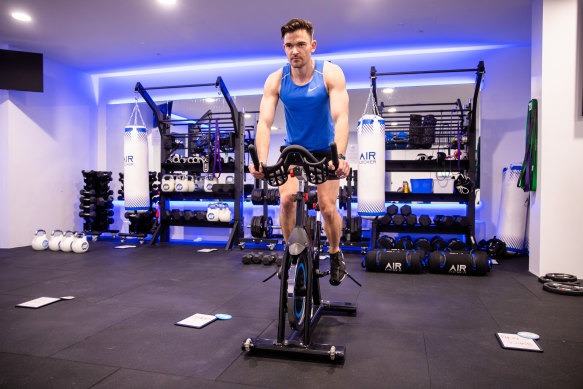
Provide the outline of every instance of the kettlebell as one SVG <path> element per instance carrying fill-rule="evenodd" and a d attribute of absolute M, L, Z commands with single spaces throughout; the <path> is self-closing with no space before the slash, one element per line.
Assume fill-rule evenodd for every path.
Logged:
<path fill-rule="evenodd" d="M 63 237 L 63 232 L 60 230 L 53 230 L 49 242 L 49 249 L 52 251 L 59 251 L 59 244 Z"/>
<path fill-rule="evenodd" d="M 49 244 L 45 230 L 40 229 L 36 231 L 32 241 L 32 248 L 35 250 L 40 251 L 45 250 L 48 248 L 48 244 Z"/>
<path fill-rule="evenodd" d="M 196 177 L 194 180 L 194 190 L 196 191 L 200 191 L 204 190 L 204 178 L 202 177 Z"/>
<path fill-rule="evenodd" d="M 232 218 L 232 213 L 227 203 L 221 203 L 222 206 L 219 211 L 219 221 L 224 222 L 230 222 Z"/>
<path fill-rule="evenodd" d="M 175 187 L 175 183 L 174 176 L 172 175 L 164 175 L 162 178 L 162 183 L 161 187 L 163 192 L 173 192 Z"/>
<path fill-rule="evenodd" d="M 214 203 L 212 203 L 208 205 L 206 219 L 207 217 L 207 221 L 211 222 L 215 222 L 219 220 L 219 209 L 218 204 Z"/>
<path fill-rule="evenodd" d="M 84 253 L 88 250 L 89 246 L 86 236 L 84 233 L 75 233 L 73 241 L 71 245 L 72 251 L 76 253 Z"/>
<path fill-rule="evenodd" d="M 195 184 L 194 179 L 192 175 L 188 175 L 186 176 L 187 180 L 187 191 L 190 192 L 194 192 L 195 188 Z"/>
<path fill-rule="evenodd" d="M 66 231 L 64 234 L 63 238 L 60 240 L 59 245 L 60 250 L 64 252 L 71 252 L 72 250 L 72 246 L 71 248 L 74 238 L 74 233 L 71 231 Z"/>
<path fill-rule="evenodd" d="M 234 184 L 234 176 L 230 175 L 225 177 L 225 183 L 228 184 Z"/>
<path fill-rule="evenodd" d="M 213 185 L 218 183 L 218 180 L 211 175 L 210 175 L 205 178 L 205 182 L 204 187 L 205 192 L 212 192 L 212 189 Z"/>
<path fill-rule="evenodd" d="M 188 189 L 188 182 L 187 177 L 183 175 L 178 175 L 180 176 L 176 176 L 175 181 L 175 188 L 174 188 L 176 192 L 186 192 Z"/>

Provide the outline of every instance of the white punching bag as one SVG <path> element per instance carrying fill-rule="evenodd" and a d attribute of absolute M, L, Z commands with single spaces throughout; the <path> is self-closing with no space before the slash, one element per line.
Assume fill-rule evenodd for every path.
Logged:
<path fill-rule="evenodd" d="M 529 205 L 529 192 L 525 192 L 517 185 L 521 172 L 521 165 L 512 165 L 503 169 L 503 180 L 501 194 L 501 198 L 496 237 L 506 243 L 507 251 L 521 253 L 525 250 L 525 238 L 527 226 L 527 213 Z"/>
<path fill-rule="evenodd" d="M 147 131 L 142 118 L 142 125 L 137 125 L 137 116 L 140 115 L 137 101 L 130 119 L 134 118 L 134 124 L 125 126 L 124 143 L 124 192 L 125 210 L 132 211 L 144 212 L 149 210 L 150 205 L 149 182 L 148 164 Z"/>
<path fill-rule="evenodd" d="M 357 185 L 358 195 L 358 213 L 362 218 L 373 219 L 378 216 L 382 216 L 386 213 L 385 208 L 385 121 L 381 116 L 370 114 L 365 114 L 360 119 L 358 123 L 358 153 L 359 157 L 358 170 L 358 181 Z"/>

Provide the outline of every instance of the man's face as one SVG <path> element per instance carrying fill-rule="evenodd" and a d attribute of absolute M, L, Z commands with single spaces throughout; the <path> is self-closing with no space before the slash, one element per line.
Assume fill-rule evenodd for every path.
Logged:
<path fill-rule="evenodd" d="M 316 46 L 316 41 L 312 39 L 306 30 L 301 29 L 290 33 L 286 33 L 284 36 L 284 49 L 292 67 L 296 68 L 300 68 L 309 63 L 312 51 L 314 53 Z"/>

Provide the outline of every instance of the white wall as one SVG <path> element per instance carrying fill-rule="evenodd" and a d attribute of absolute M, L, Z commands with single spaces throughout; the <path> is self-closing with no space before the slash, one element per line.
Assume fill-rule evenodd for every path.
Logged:
<path fill-rule="evenodd" d="M 538 188 L 536 193 L 531 193 L 531 252 L 529 270 L 537 275 L 553 272 L 569 273 L 583 278 L 583 262 L 579 254 L 579 246 L 581 229 L 579 220 L 583 220 L 583 208 L 580 195 L 583 191 L 583 180 L 577 164 L 583 151 L 583 123 L 579 112 L 580 108 L 576 90 L 578 69 L 577 46 L 578 25 L 577 20 L 583 2 L 576 0 L 542 0 L 533 4 L 533 49 L 533 64 L 538 65 L 533 71 L 533 97 L 539 99 L 538 178 Z M 557 209 L 565 210 L 557 213 Z"/>
<path fill-rule="evenodd" d="M 0 247 L 5 248 L 29 245 L 34 231 L 40 228 L 49 231 L 53 229 L 81 229 L 82 223 L 78 215 L 79 191 L 83 185 L 81 170 L 90 170 L 94 166 L 96 154 L 92 145 L 94 141 L 96 106 L 92 97 L 90 79 L 88 75 L 46 59 L 44 63 L 44 93 L 13 91 L 4 91 L 0 96 L 0 132 L 2 159 L 2 168 L 0 202 L 6 205 L 0 230 Z"/>

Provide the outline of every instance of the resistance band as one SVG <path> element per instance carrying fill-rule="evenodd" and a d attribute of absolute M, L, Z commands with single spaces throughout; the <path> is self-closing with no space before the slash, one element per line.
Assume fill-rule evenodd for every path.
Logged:
<path fill-rule="evenodd" d="M 538 128 L 538 104 L 536 99 L 533 99 L 529 102 L 526 137 L 525 154 L 522 166 L 520 177 L 518 181 L 517 186 L 522 188 L 525 191 L 536 191 L 537 185 L 537 150 Z"/>

